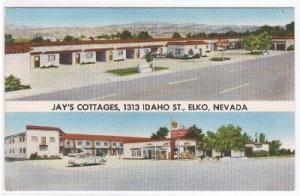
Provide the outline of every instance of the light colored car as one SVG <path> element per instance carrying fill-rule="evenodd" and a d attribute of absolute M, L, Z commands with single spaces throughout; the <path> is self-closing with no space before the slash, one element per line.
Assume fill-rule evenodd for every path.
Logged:
<path fill-rule="evenodd" d="M 104 165 L 106 161 L 107 160 L 103 157 L 91 155 L 77 155 L 79 156 L 71 157 L 69 158 L 68 162 L 68 166 L 80 166 L 97 165 Z"/>
<path fill-rule="evenodd" d="M 68 156 L 68 162 L 67 166 L 80 166 L 97 165 L 101 165 L 105 164 L 106 161 L 105 157 L 99 156 L 90 155 L 86 150 L 82 149 L 81 148 L 79 153 L 69 153 Z"/>

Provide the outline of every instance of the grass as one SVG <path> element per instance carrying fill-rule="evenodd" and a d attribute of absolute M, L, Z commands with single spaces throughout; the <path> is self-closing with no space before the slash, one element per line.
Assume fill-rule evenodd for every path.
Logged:
<path fill-rule="evenodd" d="M 137 72 L 137 68 L 133 67 L 132 68 L 116 69 L 112 70 L 108 70 L 107 73 L 111 73 L 116 75 L 123 76 L 131 75 L 139 73 Z M 167 67 L 155 67 L 155 71 L 158 71 L 168 69 Z"/>
<path fill-rule="evenodd" d="M 230 58 L 228 57 L 223 57 L 225 58 L 219 57 L 214 57 L 209 60 L 214 61 L 221 61 L 230 60 Z"/>

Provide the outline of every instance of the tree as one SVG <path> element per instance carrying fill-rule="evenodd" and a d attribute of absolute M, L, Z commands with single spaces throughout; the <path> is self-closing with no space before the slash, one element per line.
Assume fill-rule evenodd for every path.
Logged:
<path fill-rule="evenodd" d="M 152 36 L 147 32 L 149 31 L 142 31 L 138 33 L 137 38 L 140 39 L 152 39 Z"/>
<path fill-rule="evenodd" d="M 151 135 L 151 139 L 162 139 L 166 138 L 167 134 L 168 136 L 169 131 L 167 127 L 161 127 L 156 131 L 158 132 L 154 133 Z"/>
<path fill-rule="evenodd" d="M 253 51 L 258 49 L 259 43 L 257 42 L 259 42 L 256 36 L 252 34 L 244 38 L 243 43 L 244 41 L 244 45 L 246 50 L 250 50 L 250 51 L 252 55 Z"/>
<path fill-rule="evenodd" d="M 259 138 L 258 136 L 258 141 L 260 144 L 264 144 L 267 143 L 265 134 L 264 133 L 260 133 Z"/>
<path fill-rule="evenodd" d="M 215 133 L 210 131 L 207 131 L 205 135 L 204 135 L 200 144 L 199 146 L 198 144 L 198 149 L 203 151 L 203 155 L 208 154 L 206 153 L 212 150 L 216 147 L 217 139 L 217 137 Z"/>
<path fill-rule="evenodd" d="M 43 41 L 43 37 L 41 36 L 37 36 L 39 37 L 35 37 L 31 40 L 34 42 L 42 42 Z"/>
<path fill-rule="evenodd" d="M 285 26 L 286 35 L 290 36 L 294 36 L 294 21 L 290 23 Z"/>
<path fill-rule="evenodd" d="M 276 155 L 278 155 L 280 150 L 281 145 L 282 145 L 280 141 L 278 140 L 272 140 L 269 144 L 269 153 L 271 156 Z"/>
<path fill-rule="evenodd" d="M 216 136 L 216 150 L 220 152 L 221 152 L 221 157 L 222 157 L 224 153 L 232 150 L 236 150 L 241 151 L 243 150 L 246 143 L 245 142 L 242 137 L 242 130 L 240 127 L 236 126 L 236 127 L 230 124 L 226 126 L 222 125 L 217 131 Z"/>
<path fill-rule="evenodd" d="M 267 32 L 265 32 L 261 33 L 257 38 L 258 42 L 258 49 L 263 50 L 267 50 L 271 49 L 272 45 L 272 37 L 270 36 L 269 35 Z"/>
<path fill-rule="evenodd" d="M 197 143 L 203 139 L 204 135 L 202 132 L 202 129 L 197 127 L 198 126 L 194 125 L 188 128 L 188 133 L 187 137 L 190 138 L 196 139 Z"/>
<path fill-rule="evenodd" d="M 192 33 L 188 33 L 187 35 L 186 33 L 186 38 L 192 38 L 193 37 Z"/>
<path fill-rule="evenodd" d="M 5 43 L 14 43 L 15 41 L 12 36 L 12 34 L 5 34 Z"/>
<path fill-rule="evenodd" d="M 64 37 L 64 41 L 68 42 L 72 41 L 75 41 L 77 39 L 73 36 L 71 35 L 67 35 Z"/>
<path fill-rule="evenodd" d="M 172 36 L 173 39 L 177 39 L 181 38 L 181 36 L 178 32 L 174 32 Z"/>
<path fill-rule="evenodd" d="M 130 31 L 126 30 L 124 30 L 119 36 L 121 40 L 125 40 L 133 38 L 132 37 L 132 35 Z"/>

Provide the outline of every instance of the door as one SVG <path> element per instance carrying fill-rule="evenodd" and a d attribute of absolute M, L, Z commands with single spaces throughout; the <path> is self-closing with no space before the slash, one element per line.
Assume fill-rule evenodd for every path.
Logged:
<path fill-rule="evenodd" d="M 80 54 L 78 53 L 76 53 L 75 58 L 75 62 L 76 64 L 80 64 Z"/>
<path fill-rule="evenodd" d="M 34 68 L 39 68 L 40 66 L 40 56 L 34 56 Z"/>
<path fill-rule="evenodd" d="M 113 55 L 111 49 L 109 52 L 109 61 L 112 61 L 113 59 Z"/>

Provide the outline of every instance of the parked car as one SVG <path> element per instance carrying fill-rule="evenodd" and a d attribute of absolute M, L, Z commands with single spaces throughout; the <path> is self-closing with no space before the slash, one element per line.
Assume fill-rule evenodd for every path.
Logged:
<path fill-rule="evenodd" d="M 103 165 L 107 161 L 105 157 L 101 156 L 90 155 L 86 150 L 82 149 L 81 148 L 79 153 L 69 153 L 68 155 L 69 159 L 68 162 L 68 166 L 79 166 L 96 165 Z"/>
<path fill-rule="evenodd" d="M 106 161 L 107 160 L 103 157 L 91 155 L 78 155 L 74 157 L 70 157 L 68 161 L 68 166 L 80 166 L 97 165 L 104 165 Z"/>

